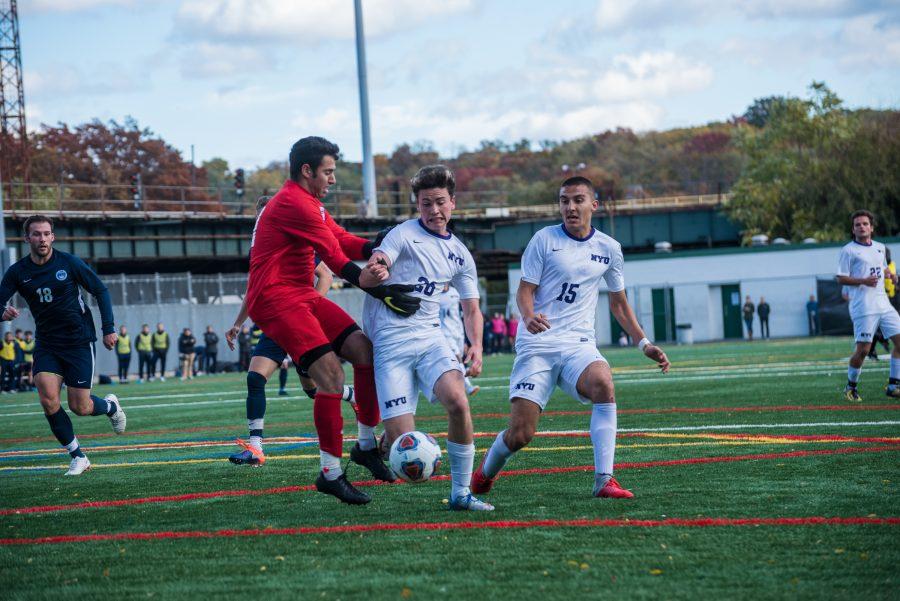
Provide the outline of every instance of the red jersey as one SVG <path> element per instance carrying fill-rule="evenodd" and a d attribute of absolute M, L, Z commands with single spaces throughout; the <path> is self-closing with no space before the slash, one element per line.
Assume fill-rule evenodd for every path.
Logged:
<path fill-rule="evenodd" d="M 316 253 L 336 275 L 351 260 L 363 260 L 363 247 L 367 240 L 353 235 L 337 225 L 318 199 L 293 181 L 288 180 L 262 210 L 254 227 L 251 251 L 247 298 L 250 316 L 255 319 L 254 314 L 264 313 L 271 315 L 291 309 L 292 303 L 319 296 L 313 286 Z"/>

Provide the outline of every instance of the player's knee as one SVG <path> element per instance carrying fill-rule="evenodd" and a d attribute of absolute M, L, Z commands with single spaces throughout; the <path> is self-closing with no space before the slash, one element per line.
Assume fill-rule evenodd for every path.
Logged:
<path fill-rule="evenodd" d="M 605 403 L 615 403 L 615 395 L 613 387 L 600 383 L 601 384 L 594 385 L 591 390 L 591 401 L 596 404 Z"/>
<path fill-rule="evenodd" d="M 533 438 L 535 429 L 525 426 L 508 429 L 505 438 L 505 442 L 510 450 L 514 452 L 519 450 L 529 444 Z"/>
<path fill-rule="evenodd" d="M 445 405 L 449 418 L 464 418 L 469 412 L 469 406 L 467 398 L 464 394 L 458 394 L 449 398 Z"/>
<path fill-rule="evenodd" d="M 79 400 L 70 399 L 68 404 L 71 411 L 79 416 L 88 416 L 92 414 L 93 408 L 92 402 L 90 405 Z"/>
<path fill-rule="evenodd" d="M 255 390 L 264 390 L 267 382 L 267 379 L 261 374 L 257 372 L 253 371 L 248 371 L 246 380 L 247 384 L 248 391 Z"/>

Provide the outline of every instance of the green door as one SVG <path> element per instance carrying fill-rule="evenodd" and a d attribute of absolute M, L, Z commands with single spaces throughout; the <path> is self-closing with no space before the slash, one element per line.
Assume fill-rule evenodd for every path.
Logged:
<path fill-rule="evenodd" d="M 739 339 L 743 338 L 742 318 L 742 310 L 740 288 L 738 284 L 724 285 L 721 287 L 722 297 L 724 338 L 729 339 Z"/>
<path fill-rule="evenodd" d="M 661 342 L 668 341 L 673 341 L 675 338 L 675 314 L 674 291 L 672 288 L 660 288 L 656 289 L 652 289 L 652 299 L 654 334 L 654 339 Z"/>

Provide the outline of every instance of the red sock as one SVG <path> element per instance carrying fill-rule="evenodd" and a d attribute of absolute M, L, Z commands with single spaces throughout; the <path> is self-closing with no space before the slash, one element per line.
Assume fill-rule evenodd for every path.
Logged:
<path fill-rule="evenodd" d="M 328 394 L 320 391 L 315 394 L 314 405 L 314 421 L 319 441 L 320 449 L 338 458 L 342 456 L 343 441 L 342 436 L 343 420 L 341 410 L 342 394 Z"/>
<path fill-rule="evenodd" d="M 354 395 L 356 399 L 359 411 L 358 414 L 358 421 L 367 426 L 374 427 L 381 421 L 375 385 L 374 372 L 374 367 L 370 365 L 354 365 Z"/>

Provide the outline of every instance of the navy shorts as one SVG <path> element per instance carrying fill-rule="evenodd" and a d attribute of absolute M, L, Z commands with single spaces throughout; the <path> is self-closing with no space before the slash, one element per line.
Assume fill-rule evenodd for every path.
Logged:
<path fill-rule="evenodd" d="M 93 383 L 95 360 L 95 348 L 93 342 L 87 342 L 80 345 L 68 347 L 50 347 L 39 343 L 35 345 L 34 355 L 33 374 L 44 372 L 52 373 L 61 376 L 68 387 L 90 389 Z"/>
<path fill-rule="evenodd" d="M 268 337 L 263 333 L 260 338 L 258 344 L 253 348 L 252 357 L 263 357 L 271 360 L 276 363 L 281 364 L 287 358 L 287 354 L 275 341 Z"/>

